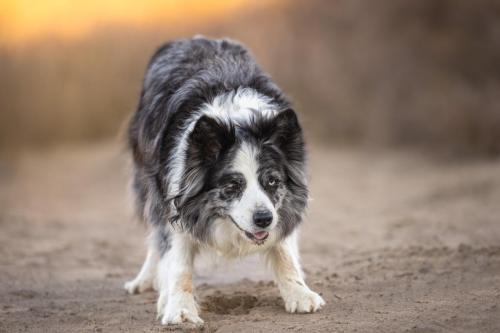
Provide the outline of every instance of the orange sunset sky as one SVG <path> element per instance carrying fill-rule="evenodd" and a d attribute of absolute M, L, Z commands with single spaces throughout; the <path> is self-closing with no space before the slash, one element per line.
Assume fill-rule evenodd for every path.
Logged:
<path fill-rule="evenodd" d="M 134 0 L 0 0 L 0 40 L 7 43 L 21 43 L 36 38 L 42 38 L 46 36 L 53 36 L 61 38 L 75 38 L 84 35 L 96 27 L 113 24 L 122 24 L 140 26 L 144 26 L 161 23 L 166 25 L 181 24 L 189 25 L 195 22 L 212 20 L 246 8 L 267 5 L 278 1 L 266 0 L 253 1 L 249 0 L 146 0 L 142 1 Z"/>

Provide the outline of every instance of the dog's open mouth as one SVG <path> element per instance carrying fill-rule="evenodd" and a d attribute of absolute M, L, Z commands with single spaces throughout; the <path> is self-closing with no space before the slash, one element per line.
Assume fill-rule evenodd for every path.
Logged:
<path fill-rule="evenodd" d="M 258 245 L 260 245 L 264 243 L 268 237 L 269 236 L 269 232 L 265 231 L 260 231 L 253 233 L 251 233 L 241 228 L 231 216 L 229 214 L 229 218 L 234 225 L 241 231 L 252 241 Z"/>
<path fill-rule="evenodd" d="M 245 231 L 245 235 L 251 240 L 254 242 L 259 245 L 264 243 L 267 238 L 268 238 L 269 234 L 267 231 L 261 231 L 253 233 L 252 233 Z"/>

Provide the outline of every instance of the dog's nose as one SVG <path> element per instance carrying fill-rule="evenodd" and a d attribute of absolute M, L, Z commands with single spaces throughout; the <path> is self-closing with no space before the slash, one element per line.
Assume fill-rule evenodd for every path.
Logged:
<path fill-rule="evenodd" d="M 272 212 L 268 210 L 258 210 L 260 211 L 256 211 L 253 215 L 254 224 L 258 226 L 258 227 L 265 228 L 271 224 L 273 217 Z"/>

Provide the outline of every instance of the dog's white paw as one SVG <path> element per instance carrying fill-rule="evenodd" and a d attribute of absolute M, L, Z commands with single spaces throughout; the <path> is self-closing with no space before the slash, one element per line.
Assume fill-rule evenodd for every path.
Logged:
<path fill-rule="evenodd" d="M 190 294 L 185 294 L 180 296 L 176 295 L 167 300 L 167 304 L 164 310 L 161 322 L 163 325 L 176 324 L 180 324 L 185 322 L 190 323 L 197 325 L 201 325 L 205 322 L 199 317 L 197 306 L 192 295 Z"/>
<path fill-rule="evenodd" d="M 205 322 L 198 316 L 197 312 L 193 312 L 183 308 L 172 312 L 173 313 L 165 313 L 161 321 L 163 325 L 175 324 L 190 323 L 197 325 L 201 325 Z"/>
<path fill-rule="evenodd" d="M 136 277 L 136 279 L 129 281 L 124 284 L 124 289 L 130 294 L 136 294 L 141 293 L 147 291 L 153 290 L 154 288 L 152 279 L 147 280 L 141 279 L 137 279 Z"/>
<path fill-rule="evenodd" d="M 292 313 L 308 313 L 315 312 L 321 308 L 326 303 L 321 296 L 315 292 L 312 291 L 306 287 L 302 287 L 300 288 L 294 288 L 283 295 L 286 311 Z"/>

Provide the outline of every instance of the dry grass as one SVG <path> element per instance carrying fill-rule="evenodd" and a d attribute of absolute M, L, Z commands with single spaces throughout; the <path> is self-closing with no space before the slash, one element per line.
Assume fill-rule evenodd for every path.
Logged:
<path fill-rule="evenodd" d="M 71 42 L 44 40 L 22 48 L 0 50 L 0 148 L 99 139 L 115 136 L 136 104 L 143 72 L 149 57 L 155 47 L 165 40 L 202 32 L 208 35 L 234 37 L 248 44 L 263 65 L 290 94 L 301 114 L 308 133 L 312 138 L 326 142 L 348 142 L 381 145 L 421 145 L 435 149 L 494 156 L 500 154 L 500 110 L 499 106 L 500 64 L 500 6 L 492 1 L 451 0 L 407 2 L 386 0 L 377 2 L 316 0 L 305 2 L 293 1 L 284 7 L 250 11 L 207 26 L 174 27 L 163 26 L 139 30 L 126 27 L 101 27 L 84 39 Z"/>

